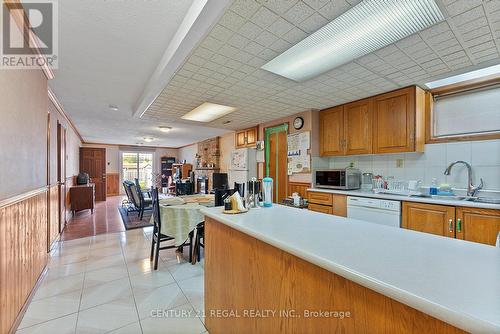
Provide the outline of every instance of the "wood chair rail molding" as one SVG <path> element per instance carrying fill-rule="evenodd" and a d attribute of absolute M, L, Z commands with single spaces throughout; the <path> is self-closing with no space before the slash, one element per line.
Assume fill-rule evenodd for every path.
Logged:
<path fill-rule="evenodd" d="M 48 186 L 43 186 L 36 189 L 17 195 L 7 198 L 3 200 L 0 200 L 0 209 L 2 209 L 9 206 L 23 201 L 39 194 L 47 192 L 48 188 Z"/>

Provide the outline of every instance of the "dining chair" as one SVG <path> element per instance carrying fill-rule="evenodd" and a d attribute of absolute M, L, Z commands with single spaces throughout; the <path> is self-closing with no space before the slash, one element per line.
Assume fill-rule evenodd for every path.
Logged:
<path fill-rule="evenodd" d="M 151 251 L 150 257 L 150 261 L 154 261 L 154 270 L 157 270 L 158 266 L 159 251 L 161 250 L 177 248 L 182 252 L 184 246 L 189 246 L 189 262 L 192 262 L 193 240 L 193 231 L 189 233 L 188 237 L 189 243 L 184 242 L 181 246 L 170 245 L 168 246 L 161 246 L 161 243 L 164 242 L 173 240 L 176 238 L 161 233 L 161 224 L 162 226 L 160 211 L 159 199 L 158 192 L 158 188 L 153 188 L 151 194 L 152 198 L 153 216 L 153 223 L 154 221 L 153 229 Z"/>
<path fill-rule="evenodd" d="M 138 189 L 136 183 L 131 183 L 130 186 L 129 185 L 132 195 L 133 202 L 139 213 L 138 215 L 140 220 L 142 220 L 144 213 L 144 211 L 153 209 L 152 208 L 152 199 L 150 198 L 144 198 L 143 192 L 139 189 Z"/>
<path fill-rule="evenodd" d="M 236 190 L 234 189 L 215 189 L 215 206 L 223 206 L 224 204 L 224 200 L 235 193 Z"/>
<path fill-rule="evenodd" d="M 240 196 L 243 197 L 245 196 L 245 183 L 240 183 L 234 182 L 234 189 L 239 192 Z"/>
<path fill-rule="evenodd" d="M 124 180 L 122 184 L 123 184 L 124 189 L 127 196 L 127 202 L 126 206 L 127 212 L 126 211 L 128 217 L 129 213 L 130 212 L 138 212 L 138 208 L 135 206 L 133 197 L 130 186 L 134 183 L 130 182 L 132 181 Z"/>

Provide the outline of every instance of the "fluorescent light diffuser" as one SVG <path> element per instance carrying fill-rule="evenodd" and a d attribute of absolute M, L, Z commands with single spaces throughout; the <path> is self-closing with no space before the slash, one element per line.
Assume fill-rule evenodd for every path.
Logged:
<path fill-rule="evenodd" d="M 500 65 L 496 65 L 465 73 L 434 81 L 424 84 L 430 89 L 431 89 L 449 85 L 470 80 L 476 79 L 492 75 L 500 74 Z"/>
<path fill-rule="evenodd" d="M 263 69 L 296 81 L 304 81 L 393 43 L 443 20 L 443 15 L 434 0 L 365 0 L 338 17 L 314 33 L 264 65 Z"/>
<path fill-rule="evenodd" d="M 193 121 L 204 122 L 210 122 L 232 112 L 236 110 L 236 108 L 222 105 L 205 102 L 180 118 Z"/>

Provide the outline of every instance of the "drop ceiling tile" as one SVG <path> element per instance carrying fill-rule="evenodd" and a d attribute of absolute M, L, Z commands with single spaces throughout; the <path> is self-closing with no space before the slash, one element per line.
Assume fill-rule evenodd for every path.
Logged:
<path fill-rule="evenodd" d="M 297 0 L 290 0 L 286 1 L 278 0 L 263 0 L 263 5 L 272 10 L 276 13 L 281 15 L 285 13 L 293 6 L 299 1 Z"/>
<path fill-rule="evenodd" d="M 238 32 L 245 37 L 250 38 L 248 39 L 253 39 L 259 35 L 262 31 L 262 28 L 258 27 L 258 26 L 251 22 L 247 21 L 239 30 Z"/>
<path fill-rule="evenodd" d="M 484 16 L 485 14 L 482 6 L 477 6 L 467 11 L 453 17 L 452 20 L 456 25 L 461 25 L 475 20 L 479 18 Z"/>
<path fill-rule="evenodd" d="M 257 55 L 265 49 L 266 48 L 257 43 L 252 41 L 246 46 L 244 50 L 247 52 L 251 53 L 249 54 Z"/>
<path fill-rule="evenodd" d="M 210 35 L 215 38 L 223 42 L 226 42 L 234 33 L 234 32 L 220 25 L 216 25 L 211 32 Z"/>
<path fill-rule="evenodd" d="M 307 18 L 312 15 L 315 11 L 310 7 L 302 1 L 299 1 L 285 13 L 284 16 L 288 21 L 294 24 L 298 25 Z"/>
<path fill-rule="evenodd" d="M 349 9 L 351 6 L 349 3 L 343 0 L 331 0 L 333 1 L 328 1 L 325 6 L 322 7 L 318 12 L 328 20 L 331 21 Z"/>
<path fill-rule="evenodd" d="M 235 0 L 233 4 L 231 5 L 230 9 L 235 12 L 239 14 L 241 16 L 247 18 L 249 18 L 259 9 L 260 5 L 256 1 L 252 0 Z"/>
<path fill-rule="evenodd" d="M 208 35 L 202 43 L 201 46 L 206 48 L 210 50 L 215 52 L 219 50 L 222 46 L 224 43 L 221 41 L 214 38 Z"/>
<path fill-rule="evenodd" d="M 292 44 L 282 39 L 279 39 L 273 43 L 270 47 L 272 50 L 280 54 L 281 53 L 282 53 L 291 47 L 292 47 Z"/>
<path fill-rule="evenodd" d="M 481 36 L 465 42 L 464 45 L 469 48 L 479 45 L 489 42 L 493 43 L 493 38 L 491 34 L 489 32 L 488 34 Z"/>
<path fill-rule="evenodd" d="M 462 32 L 462 36 L 464 40 L 466 42 L 485 35 L 491 34 L 491 30 L 490 30 L 489 26 L 486 25 L 479 28 L 471 30 L 464 30 L 460 29 Z"/>
<path fill-rule="evenodd" d="M 498 53 L 492 53 L 491 54 L 481 57 L 476 57 L 477 63 L 480 63 L 488 61 L 495 59 L 498 59 Z"/>
<path fill-rule="evenodd" d="M 228 11 L 221 19 L 219 22 L 219 24 L 235 32 L 237 32 L 239 28 L 241 28 L 244 24 L 246 20 L 244 17 L 232 11 Z"/>
<path fill-rule="evenodd" d="M 462 13 L 481 5 L 482 1 L 483 0 L 458 0 L 456 1 L 451 3 L 446 6 L 446 9 L 451 16 L 455 16 Z"/>
<path fill-rule="evenodd" d="M 307 33 L 300 29 L 296 27 L 294 27 L 294 28 L 284 35 L 283 38 L 290 43 L 294 45 L 296 44 L 308 36 Z"/>
<path fill-rule="evenodd" d="M 329 23 L 329 21 L 319 14 L 318 13 L 314 13 L 306 19 L 300 24 L 301 29 L 309 33 L 312 33 Z"/>
<path fill-rule="evenodd" d="M 484 43 L 470 47 L 469 50 L 473 53 L 481 52 L 482 51 L 493 48 L 496 48 L 495 43 L 491 40 Z"/>
<path fill-rule="evenodd" d="M 487 49 L 472 53 L 473 55 L 476 59 L 486 57 L 493 55 L 496 55 L 498 58 L 498 53 L 496 47 L 492 47 L 494 48 Z"/>
<path fill-rule="evenodd" d="M 252 16 L 251 21 L 253 22 L 262 28 L 266 28 L 273 23 L 278 19 L 278 15 L 275 14 L 265 7 L 260 7 L 260 9 Z"/>
<path fill-rule="evenodd" d="M 263 46 L 268 47 L 278 40 L 278 37 L 269 32 L 264 30 L 255 38 L 255 41 Z"/>
<path fill-rule="evenodd" d="M 268 30 L 277 36 L 280 37 L 287 33 L 294 28 L 294 25 L 290 23 L 280 16 L 279 18 L 272 23 L 268 28 Z"/>

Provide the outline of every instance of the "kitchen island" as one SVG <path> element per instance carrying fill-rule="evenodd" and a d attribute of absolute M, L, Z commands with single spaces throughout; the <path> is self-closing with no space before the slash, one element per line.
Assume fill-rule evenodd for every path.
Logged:
<path fill-rule="evenodd" d="M 223 215 L 220 208 L 205 209 L 205 244 L 206 248 L 205 273 L 205 306 L 206 326 L 210 333 L 461 333 L 500 333 L 500 250 L 494 247 L 308 211 L 277 205 L 271 208 L 253 209 L 242 215 Z"/>

